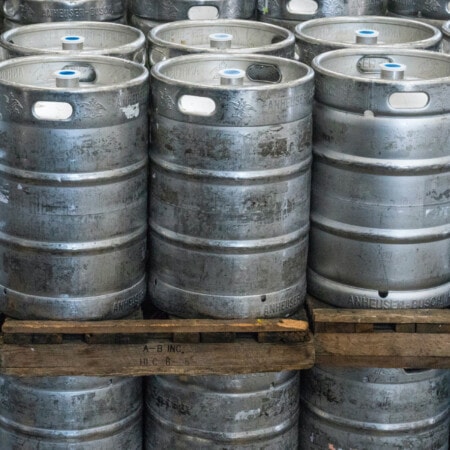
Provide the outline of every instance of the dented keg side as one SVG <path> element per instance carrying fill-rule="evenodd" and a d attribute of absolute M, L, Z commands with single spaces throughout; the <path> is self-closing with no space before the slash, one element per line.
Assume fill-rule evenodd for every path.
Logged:
<path fill-rule="evenodd" d="M 449 225 L 450 203 L 448 188 L 450 181 L 450 156 L 448 151 L 450 111 L 445 99 L 450 80 L 450 58 L 443 54 L 414 50 L 375 50 L 362 49 L 329 52 L 316 57 L 313 63 L 316 73 L 316 94 L 314 155 L 315 159 L 313 176 L 309 271 L 308 285 L 311 294 L 337 306 L 359 308 L 442 308 L 450 304 L 450 229 Z"/>
<path fill-rule="evenodd" d="M 61 376 L 63 377 L 32 378 L 0 377 L 0 440 L 3 449 L 13 449 L 18 448 L 29 449 L 44 448 L 48 450 L 61 450 L 69 448 L 75 450 L 100 450 L 121 449 L 140 450 L 142 446 L 142 382 L 140 378 L 116 378 L 77 377 Z"/>
<path fill-rule="evenodd" d="M 385 12 L 385 4 L 384 0 L 335 0 L 333 1 L 325 0 L 258 0 L 257 11 L 259 21 L 265 16 L 277 19 L 281 19 L 300 22 L 325 17 L 363 15 L 383 15 Z"/>
<path fill-rule="evenodd" d="M 143 0 L 131 0 L 129 7 L 132 14 L 142 18 L 146 18 L 157 21 L 166 22 L 171 22 L 181 20 L 236 19 L 251 19 L 254 15 L 256 4 L 256 0 L 167 0 L 163 1 Z"/>
<path fill-rule="evenodd" d="M 182 317 L 211 316 L 224 318 L 285 316 L 295 311 L 303 300 L 305 287 L 303 269 L 306 256 L 309 218 L 309 179 L 311 156 L 311 101 L 313 90 L 313 73 L 307 66 L 287 59 L 264 56 L 199 55 L 174 58 L 156 65 L 152 68 L 153 126 L 151 157 L 150 219 L 152 251 L 149 286 L 153 300 L 159 308 Z M 222 70 L 247 74 L 243 85 L 220 85 L 220 74 Z M 198 100 L 206 108 L 197 113 L 189 104 L 191 99 Z"/>
<path fill-rule="evenodd" d="M 145 296 L 146 225 L 147 201 L 147 125 L 148 73 L 144 66 L 116 58 L 87 56 L 66 58 L 57 56 L 13 58 L 0 64 L 1 119 L 0 124 L 4 148 L 0 162 L 0 183 L 3 200 L 0 204 L 0 214 L 3 219 L 0 225 L 0 282 L 1 286 L 0 309 L 5 313 L 17 318 L 76 319 L 113 318 L 122 317 L 137 308 Z M 78 82 L 80 86 L 68 87 L 64 85 Z M 78 80 L 71 75 L 78 72 Z"/>
<path fill-rule="evenodd" d="M 146 450 L 168 448 L 179 450 L 192 446 L 198 449 L 218 449 L 229 448 L 244 450 L 259 448 L 270 450 L 286 449 L 291 450 L 297 449 L 298 427 L 299 381 L 297 372 L 282 372 L 227 376 L 187 377 L 161 376 L 151 377 L 147 380 L 146 411 Z"/>
<path fill-rule="evenodd" d="M 298 24 L 295 30 L 297 44 L 301 61 L 310 65 L 315 56 L 325 52 L 342 48 L 355 48 L 360 47 L 387 48 L 391 47 L 430 50 L 439 50 L 442 36 L 439 29 L 430 25 L 413 20 L 384 17 L 366 17 L 338 17 L 318 19 Z"/>
<path fill-rule="evenodd" d="M 145 64 L 146 53 L 145 48 L 145 36 L 141 31 L 129 26 L 119 24 L 96 22 L 59 22 L 50 24 L 39 24 L 27 25 L 6 31 L 0 37 L 0 44 L 8 54 L 9 58 L 34 55 L 40 55 L 76 53 L 94 55 L 106 55 L 118 57 L 143 64 Z"/>
<path fill-rule="evenodd" d="M 125 6 L 123 0 L 79 0 L 75 1 L 71 0 L 5 0 L 3 8 L 5 19 L 22 24 L 69 21 L 114 21 L 125 16 Z"/>
<path fill-rule="evenodd" d="M 294 59 L 295 49 L 295 38 L 291 32 L 281 27 L 245 20 L 215 20 L 213 21 L 181 21 L 161 25 L 152 29 L 148 35 L 149 63 L 153 64 L 173 57 L 197 53 L 224 53 L 243 54 L 247 53 L 264 54 Z"/>
<path fill-rule="evenodd" d="M 301 373 L 301 407 L 303 412 L 299 434 L 299 448 L 310 450 L 329 448 L 341 448 L 374 450 L 383 449 L 405 448 L 419 450 L 425 449 L 447 450 L 450 415 L 449 373 L 445 370 L 362 369 L 342 369 L 317 367 Z"/>

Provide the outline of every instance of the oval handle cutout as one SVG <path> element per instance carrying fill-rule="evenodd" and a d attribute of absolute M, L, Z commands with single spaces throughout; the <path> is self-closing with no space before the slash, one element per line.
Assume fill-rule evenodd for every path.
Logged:
<path fill-rule="evenodd" d="M 72 116 L 73 112 L 73 108 L 70 104 L 65 102 L 43 101 L 39 101 L 34 104 L 32 108 L 32 112 L 34 117 L 39 120 L 57 121 L 61 121 L 68 120 Z"/>
<path fill-rule="evenodd" d="M 187 115 L 204 116 L 210 116 L 214 114 L 216 110 L 216 103 L 211 98 L 198 96 L 184 95 L 179 98 L 178 105 L 180 112 Z"/>
<path fill-rule="evenodd" d="M 188 11 L 188 20 L 213 20 L 219 18 L 219 12 L 217 7 L 213 6 L 192 6 Z"/>
<path fill-rule="evenodd" d="M 287 3 L 287 11 L 292 14 L 312 15 L 316 14 L 319 8 L 318 3 L 312 0 L 292 0 Z"/>
<path fill-rule="evenodd" d="M 248 79 L 252 81 L 264 83 L 270 83 L 274 84 L 276 83 L 280 83 L 282 79 L 282 75 L 280 70 L 278 66 L 272 64 L 256 63 L 248 66 L 246 72 Z"/>
<path fill-rule="evenodd" d="M 429 97 L 427 93 L 421 92 L 397 92 L 392 94 L 391 94 L 388 101 L 390 106 L 395 109 L 422 109 L 426 107 L 429 102 Z"/>

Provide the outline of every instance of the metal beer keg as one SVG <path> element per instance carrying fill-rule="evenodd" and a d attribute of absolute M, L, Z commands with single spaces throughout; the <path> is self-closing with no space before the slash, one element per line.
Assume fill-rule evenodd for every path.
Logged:
<path fill-rule="evenodd" d="M 141 65 L 116 58 L 101 56 L 38 56 L 7 60 L 0 64 L 0 95 L 3 100 L 0 105 L 0 130 L 3 146 L 0 158 L 0 256 L 0 311 L 17 318 L 72 319 L 102 319 L 123 317 L 139 307 L 145 296 L 148 132 L 148 71 Z"/>
<path fill-rule="evenodd" d="M 140 378 L 59 377 L 25 378 L 7 377 L 1 376 L 0 381 L 0 440 L 2 450 L 13 450 L 17 449 L 32 450 L 40 448 L 47 450 L 106 450 L 117 449 L 142 450 L 142 382 Z"/>
<path fill-rule="evenodd" d="M 308 288 L 311 294 L 336 306 L 354 308 L 442 308 L 450 305 L 450 209 L 449 196 L 450 174 L 450 108 L 447 101 L 447 94 L 450 84 L 450 56 L 438 53 L 416 50 L 366 48 L 341 50 L 321 54 L 312 61 L 316 74 L 316 103 L 314 115 L 314 148 Z"/>
<path fill-rule="evenodd" d="M 98 55 L 106 55 L 118 57 L 144 64 L 146 59 L 145 44 L 145 35 L 134 27 L 114 23 L 92 22 L 58 22 L 50 24 L 34 24 L 15 28 L 5 32 L 0 37 L 0 44 L 6 52 L 8 58 L 32 55 L 67 54 L 76 52 L 81 54 Z"/>
<path fill-rule="evenodd" d="M 390 47 L 401 48 L 411 48 L 431 50 L 438 50 L 442 39 L 442 33 L 435 27 L 417 21 L 387 17 L 363 16 L 365 17 L 336 17 L 311 20 L 297 25 L 295 32 L 300 59 L 304 63 L 311 64 L 314 57 L 321 53 L 342 48 L 354 48 L 361 47 L 386 48 Z"/>
<path fill-rule="evenodd" d="M 303 450 L 343 449 L 350 450 L 410 449 L 415 450 L 433 449 L 440 450 L 448 450 L 449 446 L 448 436 L 450 423 L 450 379 L 448 370 L 361 369 L 326 368 L 317 366 L 310 370 L 301 372 L 301 403 L 302 417 L 300 421 L 299 448 Z"/>
<path fill-rule="evenodd" d="M 155 28 L 148 34 L 149 62 L 153 64 L 173 57 L 197 53 L 227 53 L 240 54 L 251 53 L 264 54 L 289 58 L 294 58 L 295 52 L 295 38 L 291 32 L 283 28 L 272 25 L 243 20 L 215 20 L 213 21 L 180 21 L 161 25 Z"/>
<path fill-rule="evenodd" d="M 297 450 L 298 428 L 299 381 L 297 372 L 282 372 L 227 376 L 199 376 L 193 377 L 157 376 L 148 378 L 146 401 L 145 450 L 169 449 L 174 450 L 184 450 L 190 447 L 201 450 L 219 450 L 223 449 L 244 450 L 262 449 L 269 450 Z"/>
<path fill-rule="evenodd" d="M 305 279 L 303 269 L 306 257 L 309 222 L 309 199 L 313 71 L 306 66 L 295 61 L 263 55 L 197 55 L 174 58 L 155 65 L 152 70 L 153 118 L 150 201 L 151 255 L 149 289 L 154 302 L 159 308 L 179 317 L 198 317 L 205 316 L 223 318 L 288 316 L 298 308 L 305 296 Z"/>

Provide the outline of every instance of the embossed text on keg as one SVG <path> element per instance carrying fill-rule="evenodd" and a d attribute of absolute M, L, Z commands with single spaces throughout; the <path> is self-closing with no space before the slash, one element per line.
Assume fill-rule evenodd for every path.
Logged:
<path fill-rule="evenodd" d="M 94 16 L 111 15 L 115 13 L 112 6 L 105 6 L 103 7 L 79 8 L 68 9 L 62 8 L 50 8 L 43 11 L 42 17 L 47 18 L 55 18 L 71 20 L 76 19 L 84 18 L 90 16 Z"/>
<path fill-rule="evenodd" d="M 279 314 L 291 309 L 297 306 L 298 304 L 298 298 L 296 297 L 293 297 L 286 299 L 281 302 L 265 306 L 264 311 L 264 317 L 272 317 L 276 314 Z"/>

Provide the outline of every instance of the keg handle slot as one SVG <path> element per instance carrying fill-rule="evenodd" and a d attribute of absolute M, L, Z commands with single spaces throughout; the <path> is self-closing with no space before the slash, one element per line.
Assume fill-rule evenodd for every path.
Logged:
<path fill-rule="evenodd" d="M 65 121 L 71 118 L 73 114 L 73 109 L 72 105 L 66 102 L 48 101 L 36 101 L 32 107 L 32 113 L 35 118 L 39 120 L 48 121 Z"/>
<path fill-rule="evenodd" d="M 200 6 L 193 6 L 189 9 L 187 14 L 189 20 L 214 20 L 219 18 L 219 9 L 215 6 L 211 6 L 204 5 Z"/>
<path fill-rule="evenodd" d="M 409 110 L 424 109 L 429 103 L 429 95 L 424 92 L 397 92 L 390 94 L 388 100 L 389 105 L 392 109 L 401 110 Z"/>
<path fill-rule="evenodd" d="M 246 71 L 246 75 L 248 79 L 255 82 L 276 84 L 282 82 L 282 75 L 281 71 L 278 66 L 274 64 L 255 63 L 249 65 Z"/>
<path fill-rule="evenodd" d="M 216 111 L 216 104 L 214 100 L 208 97 L 197 96 L 193 95 L 182 95 L 178 101 L 178 107 L 180 112 L 187 115 L 199 116 L 208 117 L 213 115 Z"/>
<path fill-rule="evenodd" d="M 313 0 L 290 0 L 286 5 L 287 12 L 291 14 L 311 16 L 312 17 L 318 12 L 319 6 L 317 2 Z"/>

